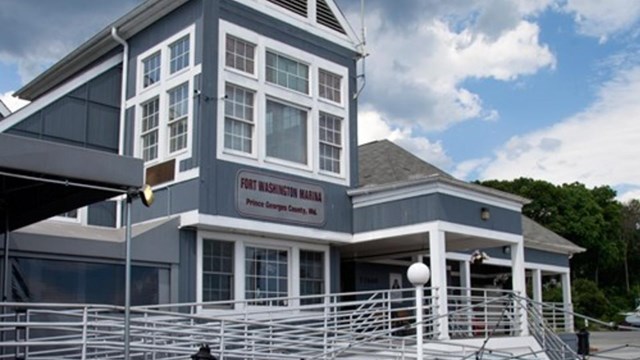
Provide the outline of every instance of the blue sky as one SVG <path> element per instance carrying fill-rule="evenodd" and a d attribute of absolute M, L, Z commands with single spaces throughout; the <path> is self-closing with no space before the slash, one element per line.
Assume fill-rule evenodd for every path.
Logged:
<path fill-rule="evenodd" d="M 636 120 L 640 112 L 640 41 L 640 0 L 366 0 L 367 52 L 367 86 L 359 101 L 360 143 L 387 137 L 426 160 L 463 179 L 508 179 L 525 176 L 558 183 L 580 181 L 590 186 L 609 185 L 617 189 L 621 199 L 640 198 L 640 121 Z M 114 0 L 106 2 L 88 2 L 84 0 L 3 0 L 0 6 L 0 96 L 10 107 L 18 106 L 7 96 L 79 44 L 142 1 L 136 0 Z M 353 27 L 360 32 L 359 0 L 337 0 Z"/>

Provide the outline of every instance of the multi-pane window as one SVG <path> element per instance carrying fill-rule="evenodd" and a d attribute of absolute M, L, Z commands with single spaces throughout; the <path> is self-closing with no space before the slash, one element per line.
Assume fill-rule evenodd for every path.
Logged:
<path fill-rule="evenodd" d="M 225 148 L 248 153 L 252 153 L 252 148 L 254 121 L 254 93 L 249 90 L 226 83 L 225 92 L 226 97 L 225 104 L 225 123 L 224 144 Z"/>
<path fill-rule="evenodd" d="M 189 60 L 190 46 L 189 35 L 184 37 L 169 45 L 170 55 L 170 75 L 189 66 Z"/>
<path fill-rule="evenodd" d="M 142 156 L 144 161 L 148 161 L 156 159 L 158 156 L 158 139 L 159 117 L 159 100 L 157 97 L 141 105 L 142 107 L 142 129 L 141 133 L 142 149 Z"/>
<path fill-rule="evenodd" d="M 308 95 L 309 83 L 309 69 L 308 65 L 302 63 L 267 50 L 266 57 L 266 81 L 275 84 L 303 93 Z"/>
<path fill-rule="evenodd" d="M 325 293 L 324 268 L 324 252 L 300 250 L 300 296 L 311 295 L 320 295 Z M 323 297 L 311 297 L 313 298 L 301 299 L 301 305 L 309 304 L 322 303 Z"/>
<path fill-rule="evenodd" d="M 339 103 L 341 102 L 341 76 L 332 73 L 321 69 L 319 71 L 318 87 L 319 85 L 319 97 L 333 101 Z"/>
<path fill-rule="evenodd" d="M 247 300 L 257 299 L 249 304 L 258 305 L 286 306 L 287 304 L 281 300 L 256 300 L 259 299 L 268 299 L 288 297 L 288 251 L 281 249 L 275 249 L 252 247 L 246 247 L 245 252 L 245 296 Z"/>
<path fill-rule="evenodd" d="M 319 126 L 320 154 L 320 169 L 322 170 L 339 174 L 341 170 L 342 137 L 341 133 L 342 119 L 338 117 L 322 112 L 320 114 Z"/>
<path fill-rule="evenodd" d="M 234 276 L 233 274 L 234 246 L 233 242 L 203 239 L 202 286 L 202 299 L 204 302 L 211 301 L 221 301 L 233 299 L 233 284 Z"/>
<path fill-rule="evenodd" d="M 266 140 L 267 156 L 303 164 L 307 164 L 307 111 L 296 107 L 286 105 L 275 101 L 267 100 L 266 115 Z"/>
<path fill-rule="evenodd" d="M 143 66 L 143 88 L 145 88 L 156 83 L 160 81 L 161 75 L 161 52 L 159 51 L 142 60 Z"/>
<path fill-rule="evenodd" d="M 226 50 L 225 52 L 226 66 L 232 68 L 248 73 L 252 74 L 254 73 L 255 55 L 255 45 L 235 37 L 228 35 L 226 37 Z"/>
<path fill-rule="evenodd" d="M 169 152 L 172 153 L 187 147 L 188 119 L 188 89 L 189 87 L 187 82 L 173 89 L 168 91 L 169 99 L 168 117 L 169 137 Z"/>

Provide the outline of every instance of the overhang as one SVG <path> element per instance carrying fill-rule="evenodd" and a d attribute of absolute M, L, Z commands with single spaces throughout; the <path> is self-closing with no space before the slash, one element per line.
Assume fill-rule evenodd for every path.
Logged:
<path fill-rule="evenodd" d="M 4 134 L 0 134 L 0 221 L 0 229 L 4 229 L 7 224 L 10 231 L 86 205 L 107 199 L 126 192 L 130 189 L 139 189 L 143 184 L 143 162 L 139 159 L 103 152 L 35 139 Z"/>

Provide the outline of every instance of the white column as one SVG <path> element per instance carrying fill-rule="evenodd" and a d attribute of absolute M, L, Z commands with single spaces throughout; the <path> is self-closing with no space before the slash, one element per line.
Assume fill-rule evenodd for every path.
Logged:
<path fill-rule="evenodd" d="M 467 307 L 466 316 L 466 321 L 468 325 L 466 330 L 471 334 L 472 328 L 473 312 L 471 306 L 471 289 L 472 285 L 471 282 L 470 261 L 459 261 L 460 271 L 460 284 L 462 289 L 461 294 L 464 300 L 461 305 L 464 307 Z"/>
<path fill-rule="evenodd" d="M 564 309 L 573 312 L 571 292 L 571 287 L 570 272 L 568 271 L 565 273 L 561 274 L 561 279 L 563 295 L 563 301 Z M 574 331 L 573 317 L 570 313 L 564 312 L 565 320 L 565 331 L 573 333 Z"/>
<path fill-rule="evenodd" d="M 537 302 L 542 302 L 542 271 L 539 269 L 533 269 L 531 270 L 532 280 L 533 296 L 533 300 Z"/>
<path fill-rule="evenodd" d="M 447 285 L 446 251 L 445 232 L 440 230 L 429 231 L 429 245 L 430 257 L 431 279 L 431 285 L 434 289 L 434 293 L 437 297 L 436 303 L 438 320 L 436 329 L 439 334 L 438 339 L 444 340 L 449 339 L 448 324 L 448 318 L 446 315 L 448 312 Z"/>
<path fill-rule="evenodd" d="M 516 244 L 511 245 L 512 275 L 512 287 L 514 292 L 518 295 L 524 297 L 526 296 L 526 281 L 524 261 L 524 251 L 523 238 Z M 521 301 L 517 301 L 520 306 L 515 307 L 520 321 L 520 335 L 525 336 L 529 335 L 528 326 L 528 319 L 526 314 L 525 303 Z"/>

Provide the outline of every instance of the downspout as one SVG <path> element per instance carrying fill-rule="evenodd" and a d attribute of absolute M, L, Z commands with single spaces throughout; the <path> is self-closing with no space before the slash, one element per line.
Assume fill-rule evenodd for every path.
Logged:
<path fill-rule="evenodd" d="M 119 135 L 119 155 L 125 155 L 125 142 L 126 120 L 126 107 L 128 75 L 129 45 L 125 40 L 118 35 L 117 27 L 111 27 L 111 35 L 114 40 L 123 46 L 123 64 L 121 80 L 120 120 Z M 118 206 L 116 208 L 116 226 L 122 226 L 122 216 L 121 211 L 122 207 Z"/>
<path fill-rule="evenodd" d="M 125 134 L 126 126 L 125 128 L 126 106 L 126 95 L 128 79 L 129 48 L 129 44 L 122 38 L 118 34 L 116 27 L 112 27 L 111 32 L 112 38 L 117 42 L 123 46 L 123 66 L 121 84 L 121 96 L 120 119 L 120 128 L 119 151 L 119 155 L 124 155 L 124 144 Z"/>

